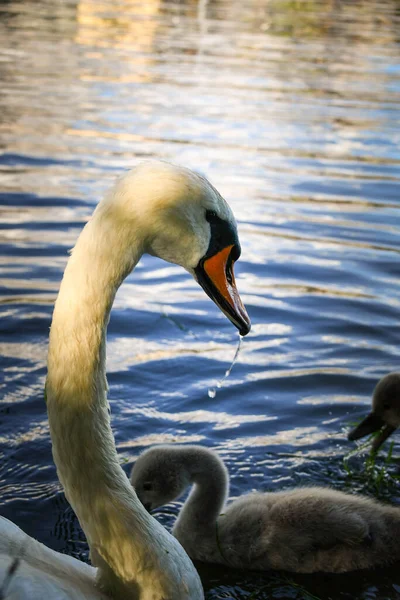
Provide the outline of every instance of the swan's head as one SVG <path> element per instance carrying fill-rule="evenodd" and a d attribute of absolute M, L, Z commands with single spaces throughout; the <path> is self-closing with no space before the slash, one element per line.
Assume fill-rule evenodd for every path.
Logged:
<path fill-rule="evenodd" d="M 374 439 L 372 447 L 375 452 L 383 443 L 400 425 L 400 372 L 392 372 L 383 377 L 378 383 L 374 390 L 372 402 L 372 410 L 364 420 L 348 434 L 348 440 L 356 440 L 374 432 L 381 430 L 379 434 Z"/>
<path fill-rule="evenodd" d="M 169 446 L 160 445 L 149 449 L 142 453 L 137 460 L 132 470 L 130 478 L 131 483 L 134 488 L 139 499 L 148 512 L 172 501 L 181 496 L 190 484 L 190 479 L 189 474 L 182 461 L 182 456 L 180 452 L 174 452 L 174 449 Z"/>
<path fill-rule="evenodd" d="M 250 321 L 236 288 L 233 267 L 241 252 L 235 219 L 229 206 L 215 188 L 203 177 L 188 169 L 160 161 L 150 161 L 141 164 L 121 178 L 99 209 L 103 213 L 111 210 L 124 225 L 119 227 L 128 231 L 130 223 L 134 223 L 134 244 L 140 243 L 143 251 L 182 266 L 191 273 L 208 295 L 239 330 L 242 336 L 250 332 Z"/>

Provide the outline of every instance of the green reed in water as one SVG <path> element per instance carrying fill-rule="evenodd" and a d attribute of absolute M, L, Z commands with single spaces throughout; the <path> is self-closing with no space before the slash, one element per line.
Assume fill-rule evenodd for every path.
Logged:
<path fill-rule="evenodd" d="M 390 444 L 388 453 L 381 464 L 377 462 L 378 452 L 371 450 L 368 455 L 365 461 L 363 470 L 359 471 L 352 468 L 349 461 L 351 457 L 359 454 L 368 447 L 373 439 L 379 432 L 374 434 L 365 442 L 349 452 L 343 459 L 343 465 L 346 472 L 349 477 L 373 489 L 375 494 L 380 495 L 385 492 L 392 491 L 397 488 L 400 481 L 400 475 L 392 472 L 390 468 L 394 466 L 397 468 L 398 462 L 393 456 L 394 440 Z"/>

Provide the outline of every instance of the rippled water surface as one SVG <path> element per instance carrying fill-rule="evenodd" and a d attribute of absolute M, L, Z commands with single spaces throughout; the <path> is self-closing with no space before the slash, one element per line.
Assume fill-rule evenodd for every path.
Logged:
<path fill-rule="evenodd" d="M 149 156 L 175 161 L 205 173 L 230 202 L 238 220 L 243 255 L 236 268 L 238 286 L 253 322 L 252 333 L 244 340 L 237 364 L 214 399 L 207 393 L 229 366 L 238 339 L 234 329 L 186 272 L 146 255 L 117 295 L 108 333 L 108 367 L 113 427 L 121 460 L 127 473 L 140 450 L 158 442 L 198 442 L 218 449 L 230 468 L 232 497 L 253 489 L 276 490 L 300 484 L 319 484 L 374 495 L 399 504 L 396 459 L 386 466 L 384 456 L 377 462 L 383 479 L 364 472 L 364 455 L 343 459 L 354 446 L 345 440 L 348 427 L 366 412 L 373 387 L 380 376 L 399 367 L 400 247 L 399 167 L 400 163 L 400 3 L 393 1 L 182 0 L 176 3 L 161 0 L 39 1 L 3 1 L 0 5 L 0 219 L 0 315 L 1 404 L 0 409 L 0 512 L 49 546 L 85 559 L 88 553 L 86 541 L 61 491 L 52 458 L 43 393 L 48 332 L 54 302 L 69 250 L 99 198 L 119 173 Z M 338 576 L 259 575 L 201 566 L 207 599 L 319 598 L 324 599 L 392 599 L 400 597 L 400 578 L 397 565 L 389 569 Z M 174 503 L 156 514 L 170 528 L 181 503 Z M 394 438 L 394 457 L 400 458 L 400 437 Z"/>

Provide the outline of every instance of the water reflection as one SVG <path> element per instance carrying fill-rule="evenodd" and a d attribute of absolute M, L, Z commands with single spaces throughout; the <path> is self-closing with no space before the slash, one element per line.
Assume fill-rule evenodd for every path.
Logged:
<path fill-rule="evenodd" d="M 293 429 L 280 431 L 279 433 L 267 436 L 262 436 L 242 437 L 238 440 L 232 441 L 232 445 L 236 448 L 246 448 L 282 446 L 303 447 L 315 444 L 326 439 L 326 434 L 316 427 L 310 427 L 306 428 L 298 427 Z"/>
<path fill-rule="evenodd" d="M 139 3 L 134 0 L 123 0 L 116 2 L 103 3 L 82 0 L 77 3 L 77 30 L 75 39 L 76 43 L 92 47 L 105 48 L 110 47 L 114 50 L 120 47 L 127 47 L 136 52 L 153 52 L 155 40 L 161 21 L 157 18 L 162 4 L 161 0 L 149 0 L 144 3 Z M 151 65 L 150 59 L 136 57 L 135 64 Z M 138 77 L 137 82 L 146 82 L 152 78 L 143 73 L 142 77 Z M 118 12 L 110 14 L 110 8 L 117 8 Z M 89 58 L 97 59 L 100 55 L 90 54 Z M 116 79 L 120 80 L 116 72 Z M 123 67 L 124 63 L 119 66 Z"/>
<path fill-rule="evenodd" d="M 219 430 L 238 427 L 242 424 L 273 420 L 276 417 L 269 417 L 265 415 L 250 415 L 230 414 L 222 412 L 215 412 L 198 409 L 192 412 L 174 413 L 161 412 L 154 408 L 150 407 L 136 407 L 123 411 L 127 415 L 141 414 L 149 418 L 160 418 L 165 420 L 179 423 L 183 425 L 186 423 L 204 423 L 215 424 L 213 428 Z"/>
<path fill-rule="evenodd" d="M 190 276 L 147 256 L 117 295 L 109 329 L 108 364 L 113 429 L 124 466 L 145 446 L 161 442 L 203 443 L 219 448 L 229 466 L 234 496 L 256 487 L 275 490 L 302 483 L 373 493 L 359 462 L 353 477 L 343 468 L 343 456 L 350 450 L 345 438 L 347 427 L 365 413 L 375 381 L 388 371 L 398 369 L 399 244 L 399 175 L 398 122 L 400 93 L 399 46 L 400 11 L 398 1 L 278 0 L 209 0 L 89 1 L 11 0 L 0 4 L 0 179 L 0 356 L 2 371 L 0 415 L 0 510 L 49 545 L 87 559 L 84 537 L 60 490 L 51 456 L 43 396 L 47 338 L 53 304 L 69 250 L 97 201 L 117 174 L 143 158 L 155 156 L 182 163 L 207 174 L 232 205 L 238 220 L 243 252 L 237 267 L 237 282 L 254 324 L 232 373 L 214 399 L 206 393 L 229 367 L 235 350 L 236 334 Z M 304 588 L 321 598 L 395 597 L 399 573 L 388 570 L 340 578 L 283 579 L 207 570 L 202 573 L 209 598 L 307 597 Z M 398 502 L 398 489 L 380 490 L 392 503 Z M 177 504 L 159 518 L 169 527 Z"/>

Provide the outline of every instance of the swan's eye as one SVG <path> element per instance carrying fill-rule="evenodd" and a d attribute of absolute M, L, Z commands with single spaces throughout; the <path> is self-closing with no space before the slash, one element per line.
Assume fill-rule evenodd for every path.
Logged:
<path fill-rule="evenodd" d="M 219 218 L 216 212 L 212 210 L 207 210 L 205 215 L 208 222 L 214 222 Z"/>
<path fill-rule="evenodd" d="M 143 491 L 151 491 L 152 489 L 152 483 L 150 482 L 145 482 L 143 485 Z"/>

